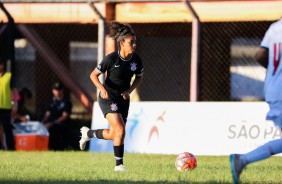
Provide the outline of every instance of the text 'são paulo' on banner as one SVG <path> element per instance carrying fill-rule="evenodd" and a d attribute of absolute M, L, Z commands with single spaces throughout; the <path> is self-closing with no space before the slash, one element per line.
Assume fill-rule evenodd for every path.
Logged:
<path fill-rule="evenodd" d="M 270 140 L 281 138 L 281 132 L 279 128 L 274 126 L 272 122 L 264 120 L 269 109 L 267 104 L 263 102 L 199 102 L 195 103 L 191 102 L 131 102 L 128 118 L 126 125 L 125 152 L 140 153 L 177 154 L 186 151 L 191 152 L 197 155 L 228 155 L 232 153 L 245 153 L 265 143 Z M 94 103 L 92 123 L 92 129 L 109 128 L 109 125 L 101 112 L 98 103 Z M 91 139 L 90 146 L 90 151 L 101 152 L 112 152 L 113 148 L 112 141 Z"/>

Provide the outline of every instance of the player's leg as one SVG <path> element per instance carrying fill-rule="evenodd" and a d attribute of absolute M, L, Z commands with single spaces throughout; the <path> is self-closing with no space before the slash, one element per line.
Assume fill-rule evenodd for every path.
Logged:
<path fill-rule="evenodd" d="M 86 146 L 86 143 L 92 138 L 104 139 L 108 140 L 112 140 L 113 131 L 112 128 L 108 129 L 100 129 L 92 130 L 85 126 L 83 126 L 80 130 L 81 134 L 81 138 L 79 142 L 80 148 L 82 150 L 84 150 Z"/>
<path fill-rule="evenodd" d="M 239 183 L 240 177 L 240 175 L 245 166 L 251 163 L 259 161 L 270 157 L 270 156 L 282 153 L 282 139 L 275 139 L 277 140 L 270 141 L 263 145 L 245 154 L 234 154 L 230 155 L 230 162 L 232 174 L 233 179 L 234 183 Z"/>
<path fill-rule="evenodd" d="M 103 129 L 90 130 L 88 127 L 84 126 L 80 129 L 81 134 L 81 138 L 79 142 L 80 149 L 83 150 L 85 149 L 86 145 L 86 144 L 90 139 L 94 137 L 100 139 L 110 139 L 111 141 L 111 138 L 106 135 L 111 134 L 113 130 Z M 105 99 L 102 99 L 100 96 L 98 99 L 99 105 L 104 116 L 106 119 L 106 115 L 109 113 L 113 113 L 112 112 L 111 104 L 113 104 L 113 102 Z M 105 135 L 105 136 L 103 135 L 104 133 Z"/>
<path fill-rule="evenodd" d="M 81 134 L 81 138 L 79 142 L 80 149 L 83 150 L 85 149 L 86 145 L 87 142 L 92 138 L 102 139 L 109 140 L 113 140 L 114 136 L 114 131 L 112 127 L 109 128 L 111 129 L 98 129 L 92 130 L 85 126 L 83 126 L 80 130 Z"/>
<path fill-rule="evenodd" d="M 95 137 L 99 139 L 111 140 L 113 141 L 114 157 L 115 155 L 116 164 L 115 171 L 125 171 L 127 170 L 125 166 L 123 165 L 124 147 L 125 127 L 125 125 L 121 114 L 117 113 L 108 113 L 106 116 L 107 121 L 110 123 L 110 129 L 103 129 L 91 130 L 87 127 L 82 127 L 81 130 L 82 135 L 81 137 L 80 144 L 80 148 L 83 150 L 85 148 L 86 142 L 90 140 L 90 138 L 91 138 Z"/>
<path fill-rule="evenodd" d="M 124 135 L 119 135 L 120 133 L 124 131 L 124 123 L 122 117 L 119 113 L 107 113 L 106 116 L 106 118 L 110 124 L 110 129 L 98 129 L 92 130 L 85 126 L 83 126 L 80 130 L 81 134 L 81 138 L 79 142 L 80 144 L 80 149 L 83 150 L 85 149 L 86 144 L 91 138 L 95 138 L 109 140 L 113 140 L 114 145 L 119 144 L 118 142 L 121 140 L 123 145 Z M 122 125 L 122 129 L 121 126 L 118 125 Z"/>
<path fill-rule="evenodd" d="M 247 166 L 247 164 L 262 160 L 270 157 L 270 156 L 282 153 L 282 139 L 278 139 L 267 142 L 266 144 L 265 144 L 259 147 L 254 150 L 240 156 L 240 160 L 242 160 Z M 276 102 L 272 103 L 269 103 L 270 110 L 267 115 L 267 119 L 272 121 L 275 125 L 280 127 L 281 129 L 282 123 L 282 111 L 281 113 L 282 106 L 282 102 Z"/>
<path fill-rule="evenodd" d="M 248 153 L 241 155 L 240 158 L 245 164 L 249 164 L 258 161 L 268 158 L 273 155 L 275 155 L 281 153 L 282 153 L 282 139 L 278 139 L 270 141 L 254 150 Z"/>
<path fill-rule="evenodd" d="M 110 129 L 104 129 L 90 130 L 90 129 L 86 127 L 87 132 L 87 136 L 88 138 L 92 138 L 94 137 L 99 139 L 112 140 L 114 145 L 118 145 L 121 143 L 117 143 L 121 140 L 123 145 L 123 141 L 125 136 L 125 126 L 127 119 L 129 107 L 129 100 L 124 100 L 120 101 L 114 105 L 117 105 L 117 110 L 115 111 L 111 110 L 111 105 L 108 104 L 113 104 L 113 102 L 108 102 L 105 100 L 100 100 L 99 103 L 101 109 L 104 115 L 104 116 L 110 124 Z M 122 134 L 123 135 L 118 135 L 118 134 Z"/>
<path fill-rule="evenodd" d="M 234 183 L 239 183 L 239 181 L 240 175 L 244 167 L 248 164 L 268 158 L 273 155 L 280 153 L 282 153 L 282 139 L 278 139 L 269 142 L 245 154 L 240 155 L 238 154 L 234 154 L 230 155 L 230 162 L 232 174 L 233 179 Z M 282 114 L 281 110 L 282 108 L 282 104 L 281 100 L 276 102 L 268 102 L 270 110 L 269 111 L 267 115 L 267 119 L 272 121 L 275 125 L 281 128 L 282 126 Z"/>
<path fill-rule="evenodd" d="M 121 139 L 120 144 L 118 141 L 117 144 L 114 144 L 114 150 L 116 161 L 116 166 L 114 170 L 117 171 L 126 171 L 127 169 L 123 164 L 124 146 L 124 141 L 126 132 L 125 131 L 125 127 L 126 125 L 129 108 L 130 99 L 124 100 L 123 98 L 119 103 L 120 110 L 119 119 L 120 122 L 124 122 L 122 123 L 123 127 L 123 132 L 122 135 L 120 135 L 118 139 Z M 122 131 L 118 131 L 121 132 L 122 132 Z"/>
<path fill-rule="evenodd" d="M 113 144 L 114 154 L 116 162 L 115 171 L 125 171 L 127 170 L 125 166 L 123 165 L 124 147 L 125 129 L 125 125 L 122 117 L 121 114 L 117 113 L 110 113 L 105 116 L 110 124 L 110 130 L 108 135 L 106 131 L 102 133 L 104 135 L 112 140 L 113 140 Z"/>
<path fill-rule="evenodd" d="M 246 165 L 244 163 L 241 159 L 240 161 L 240 154 L 231 154 L 229 158 L 230 158 L 230 164 L 232 176 L 233 182 L 234 184 L 238 184 L 240 180 L 240 176 L 242 171 Z"/>
<path fill-rule="evenodd" d="M 113 140 L 115 146 L 115 142 L 121 140 L 120 139 L 115 136 L 119 134 L 116 132 L 121 132 L 121 129 L 124 129 L 124 125 L 121 126 L 123 126 L 122 128 L 118 125 L 123 124 L 122 119 L 121 120 L 120 114 L 116 113 L 108 113 L 106 116 L 107 121 L 110 123 L 110 129 L 100 129 L 92 130 L 86 127 L 87 128 L 82 127 L 82 128 L 87 130 L 87 138 L 95 138 L 109 140 Z M 115 140 L 116 138 L 116 141 Z"/>

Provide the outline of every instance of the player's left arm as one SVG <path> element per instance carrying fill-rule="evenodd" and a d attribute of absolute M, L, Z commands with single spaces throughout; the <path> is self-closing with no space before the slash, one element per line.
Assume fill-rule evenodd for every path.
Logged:
<path fill-rule="evenodd" d="M 139 86 L 142 81 L 143 77 L 144 70 L 142 62 L 140 58 L 138 56 L 137 69 L 135 72 L 135 78 L 131 86 L 128 91 L 130 92 L 128 93 L 130 93 Z"/>
<path fill-rule="evenodd" d="M 139 58 L 137 66 L 137 70 L 135 72 L 135 78 L 132 84 L 129 89 L 121 94 L 122 95 L 124 99 L 129 99 L 129 97 L 132 91 L 138 87 L 142 81 L 143 77 L 144 70 L 142 62 L 140 58 Z"/>
<path fill-rule="evenodd" d="M 255 58 L 257 62 L 265 68 L 267 68 L 268 64 L 268 48 L 262 47 L 260 47 L 256 54 Z"/>
<path fill-rule="evenodd" d="M 139 86 L 139 85 L 142 81 L 143 75 L 139 76 L 136 75 L 134 80 L 131 86 L 128 90 L 123 92 L 121 95 L 125 100 L 129 99 L 129 97 L 132 91 Z"/>
<path fill-rule="evenodd" d="M 134 80 L 131 86 L 128 91 L 130 92 L 128 93 L 130 93 L 139 86 L 142 81 L 143 77 L 143 75 L 138 76 L 136 75 Z"/>

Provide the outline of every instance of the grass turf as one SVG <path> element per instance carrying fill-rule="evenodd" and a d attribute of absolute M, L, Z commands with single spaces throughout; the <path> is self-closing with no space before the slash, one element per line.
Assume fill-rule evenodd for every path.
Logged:
<path fill-rule="evenodd" d="M 179 183 L 190 183 L 194 184 L 207 183 L 213 184 L 224 183 L 232 183 L 228 156 L 196 156 L 198 162 L 198 166 L 195 170 L 186 172 L 180 172 L 175 169 L 174 163 L 176 155 L 140 154 L 125 153 L 124 162 L 129 171 L 122 173 L 117 173 L 113 171 L 115 161 L 112 153 L 97 153 L 81 151 L 49 152 L 16 152 L 0 151 L 0 183 L 3 184 L 77 184 L 90 184 L 113 183 L 118 184 L 125 183 L 142 184 L 140 183 L 156 184 L 170 183 L 174 184 Z M 271 158 L 255 163 L 249 165 L 242 175 L 241 178 L 242 183 L 282 183 L 282 157 L 271 157 Z"/>

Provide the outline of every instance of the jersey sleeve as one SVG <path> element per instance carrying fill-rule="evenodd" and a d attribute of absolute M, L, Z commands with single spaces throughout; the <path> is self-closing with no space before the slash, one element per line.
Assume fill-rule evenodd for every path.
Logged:
<path fill-rule="evenodd" d="M 270 44 L 272 33 L 271 34 L 272 31 L 271 30 L 272 26 L 270 26 L 268 30 L 266 32 L 262 41 L 260 45 L 260 47 L 267 48 L 268 49 Z"/>
<path fill-rule="evenodd" d="M 138 76 L 143 76 L 144 70 L 141 58 L 138 57 L 137 68 L 136 72 L 135 70 L 135 75 Z"/>
<path fill-rule="evenodd" d="M 105 73 L 109 67 L 111 63 L 111 59 L 109 57 L 105 57 L 100 64 L 99 63 L 95 69 L 101 73 Z"/>

